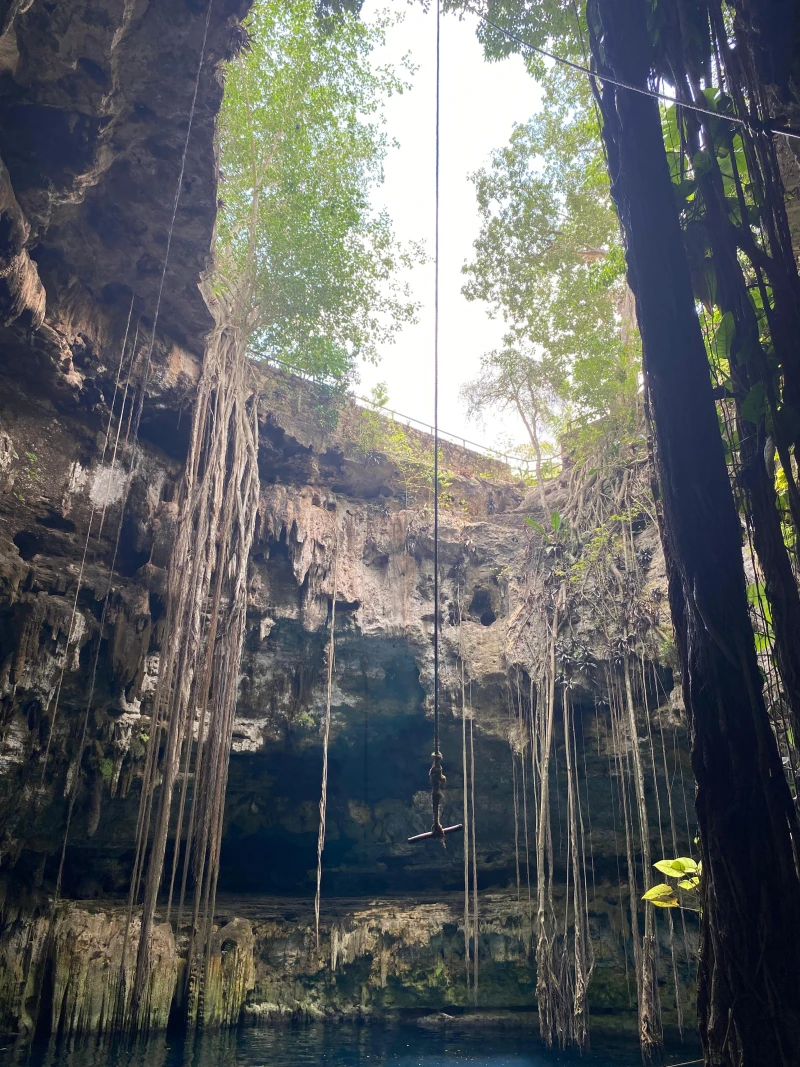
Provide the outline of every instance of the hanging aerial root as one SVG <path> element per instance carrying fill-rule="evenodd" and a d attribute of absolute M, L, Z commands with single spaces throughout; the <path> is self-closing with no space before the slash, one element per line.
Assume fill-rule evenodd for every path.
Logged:
<path fill-rule="evenodd" d="M 334 515 L 334 530 L 333 586 L 330 631 L 327 662 L 327 681 L 326 704 L 323 737 L 323 759 L 320 802 L 319 807 L 320 820 L 318 832 L 317 853 L 316 887 L 314 904 L 316 949 L 319 953 L 320 939 L 319 932 L 322 871 L 322 859 L 325 842 L 326 827 L 328 770 L 328 758 L 331 718 L 331 707 L 333 680 L 335 661 L 335 633 L 336 601 L 338 593 L 338 567 L 339 545 L 338 522 Z"/>
<path fill-rule="evenodd" d="M 187 965 L 187 1010 L 190 1023 L 202 1022 L 204 981 L 209 969 L 225 796 L 247 604 L 247 570 L 258 502 L 257 433 L 256 412 L 245 383 L 246 349 L 243 332 L 232 326 L 218 326 L 209 339 L 193 415 L 192 434 L 169 573 L 165 626 L 142 789 L 135 861 L 129 901 L 129 918 L 144 879 L 144 899 L 141 933 L 132 990 L 118 989 L 117 997 L 123 1029 L 144 1027 L 150 974 L 150 947 L 157 899 L 162 880 L 174 794 L 183 753 L 184 792 L 190 775 L 188 749 L 195 748 L 193 786 L 186 837 L 179 918 L 190 865 L 195 879 Z M 185 798 L 182 794 L 179 821 L 182 825 Z M 181 824 L 174 848 L 181 848 Z M 124 958 L 119 981 L 124 984 Z"/>

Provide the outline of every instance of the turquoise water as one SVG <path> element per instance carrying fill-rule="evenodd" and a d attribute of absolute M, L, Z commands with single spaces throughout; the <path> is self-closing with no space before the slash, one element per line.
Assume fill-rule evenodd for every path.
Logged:
<path fill-rule="evenodd" d="M 376 1025 L 321 1025 L 264 1028 L 245 1028 L 223 1034 L 202 1034 L 187 1038 L 181 1035 L 161 1037 L 137 1047 L 91 1043 L 26 1045 L 0 1044 L 0 1067 L 463 1067 L 553 1067 L 557 1064 L 582 1064 L 591 1067 L 639 1067 L 641 1060 L 638 1045 L 627 1036 L 618 1038 L 594 1037 L 592 1051 L 581 1056 L 542 1049 L 535 1032 L 526 1027 L 491 1029 L 470 1027 L 457 1031 L 426 1030 L 414 1024 Z M 682 1063 L 695 1058 L 698 1052 L 679 1047 L 663 1059 L 666 1064 Z"/>

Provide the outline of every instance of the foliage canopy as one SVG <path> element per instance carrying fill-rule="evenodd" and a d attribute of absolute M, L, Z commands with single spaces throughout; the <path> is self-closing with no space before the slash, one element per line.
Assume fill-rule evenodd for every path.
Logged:
<path fill-rule="evenodd" d="M 515 127 L 508 145 L 494 153 L 490 165 L 473 176 L 481 221 L 474 259 L 463 268 L 467 278 L 463 291 L 468 299 L 485 301 L 507 326 L 503 348 L 484 357 L 481 377 L 464 390 L 473 412 L 490 407 L 515 407 L 522 418 L 538 457 L 542 431 L 585 426 L 613 415 L 622 416 L 626 425 L 616 427 L 617 435 L 629 432 L 635 415 L 638 380 L 638 342 L 630 315 L 618 223 L 611 199 L 596 119 L 585 78 L 557 67 L 545 74 L 542 109 L 527 123 Z"/>
<path fill-rule="evenodd" d="M 282 360 L 300 370 L 325 379 L 345 380 L 353 376 L 358 359 L 375 360 L 377 343 L 390 339 L 397 325 L 412 318 L 416 309 L 395 279 L 396 268 L 411 257 L 397 245 L 387 214 L 373 211 L 369 193 L 382 179 L 382 162 L 388 147 L 381 108 L 385 98 L 406 88 L 396 70 L 373 67 L 370 54 L 382 41 L 389 19 L 363 23 L 349 5 L 335 5 L 321 14 L 314 0 L 258 0 L 248 20 L 250 47 L 229 64 L 219 125 L 221 197 L 216 236 L 214 290 L 233 320 L 247 333 L 253 352 Z"/>

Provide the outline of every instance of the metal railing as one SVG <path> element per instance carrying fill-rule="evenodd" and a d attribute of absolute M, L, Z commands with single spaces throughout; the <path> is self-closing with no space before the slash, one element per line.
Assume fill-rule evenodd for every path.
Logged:
<path fill-rule="evenodd" d="M 526 474 L 530 473 L 532 463 L 531 459 L 490 447 L 460 435 L 454 434 L 440 428 L 438 432 L 440 439 L 468 451 L 472 452 Z M 349 398 L 357 405 L 366 408 L 386 417 L 395 422 L 403 423 L 406 427 L 415 429 L 433 437 L 434 427 L 429 423 L 378 404 L 366 398 L 350 393 Z M 274 356 L 266 356 L 259 354 L 254 357 L 258 362 L 274 363 L 296 378 L 315 384 L 326 385 L 325 379 L 308 373 Z"/>
<path fill-rule="evenodd" d="M 528 473 L 531 465 L 530 459 L 489 447 L 460 435 L 453 434 L 440 428 L 438 432 L 439 438 L 466 450 L 504 464 L 512 468 Z M 391 422 L 403 422 L 407 427 L 416 429 L 430 436 L 434 435 L 434 427 L 429 423 L 401 413 L 363 397 L 352 395 L 352 399 L 356 404 L 391 418 Z"/>

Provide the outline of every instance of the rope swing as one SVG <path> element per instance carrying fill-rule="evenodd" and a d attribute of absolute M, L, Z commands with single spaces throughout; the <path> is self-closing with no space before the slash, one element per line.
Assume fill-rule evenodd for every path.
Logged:
<path fill-rule="evenodd" d="M 462 824 L 442 828 L 440 817 L 440 810 L 443 800 L 446 778 L 443 772 L 439 727 L 439 455 L 438 410 L 439 383 L 438 379 L 439 357 L 439 249 L 440 187 L 440 54 L 441 0 L 437 0 L 436 21 L 435 190 L 434 314 L 434 635 L 434 749 L 429 774 L 431 786 L 432 812 L 432 826 L 429 832 L 409 837 L 409 842 L 436 838 L 446 848 L 445 835 L 463 829 Z"/>

